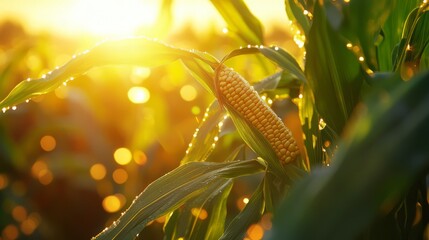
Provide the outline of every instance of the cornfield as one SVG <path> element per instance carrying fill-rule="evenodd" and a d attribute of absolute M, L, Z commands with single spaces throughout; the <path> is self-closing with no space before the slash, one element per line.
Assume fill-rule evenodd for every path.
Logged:
<path fill-rule="evenodd" d="M 167 66 L 179 67 L 187 71 L 178 71 L 196 82 L 210 101 L 179 165 L 149 184 L 108 227 L 97 229 L 93 239 L 149 239 L 147 228 L 156 220 L 164 218 L 162 229 L 165 239 L 428 239 L 429 206 L 427 199 L 427 175 L 429 171 L 429 27 L 428 2 L 419 0 L 396 1 L 344 0 L 321 1 L 307 0 L 285 0 L 285 13 L 290 20 L 286 27 L 295 29 L 292 36 L 297 45 L 298 53 L 280 44 L 272 45 L 263 35 L 264 26 L 243 1 L 210 0 L 212 4 L 223 18 L 235 47 L 227 50 L 212 45 L 213 52 L 177 47 L 174 43 L 142 36 L 106 40 L 72 57 L 63 65 L 53 69 L 40 77 L 26 78 L 7 92 L 0 104 L 3 113 L 0 117 L 5 124 L 12 113 L 22 105 L 33 108 L 32 102 L 66 85 L 87 80 L 91 73 L 110 71 L 106 66 L 131 66 L 158 71 Z M 243 207 L 237 211 L 232 210 L 229 203 L 242 179 L 249 179 L 251 189 Z M 109 101 L 105 100 L 102 112 L 110 111 Z M 8 81 L 7 69 L 3 69 L 2 82 Z M 168 79 L 176 74 L 164 70 Z M 102 135 L 94 141 L 104 143 Z M 73 228 L 80 228 L 78 221 L 73 223 Z M 172 1 L 164 1 L 168 7 Z M 139 188 L 137 180 L 133 187 Z M 4 150 L 9 145 L 2 143 Z"/>

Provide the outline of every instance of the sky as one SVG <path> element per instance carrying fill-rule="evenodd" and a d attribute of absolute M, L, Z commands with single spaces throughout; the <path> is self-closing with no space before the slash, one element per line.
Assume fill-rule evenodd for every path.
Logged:
<path fill-rule="evenodd" d="M 108 36 L 125 35 L 129 35 L 139 26 L 149 26 L 155 22 L 161 0 L 64 0 L 0 0 L 0 20 L 11 18 L 19 21 L 23 23 L 27 30 L 32 32 L 49 31 L 56 31 L 64 35 L 71 35 L 83 32 L 89 32 L 95 34 Z M 174 27 L 179 27 L 186 23 L 191 22 L 197 29 L 203 29 L 210 25 L 214 25 L 221 29 L 224 25 L 223 20 L 211 4 L 209 0 L 174 0 L 173 11 Z M 253 13 L 264 23 L 272 21 L 282 21 L 286 22 L 287 18 L 284 9 L 284 1 L 280 0 L 247 0 L 246 3 Z"/>

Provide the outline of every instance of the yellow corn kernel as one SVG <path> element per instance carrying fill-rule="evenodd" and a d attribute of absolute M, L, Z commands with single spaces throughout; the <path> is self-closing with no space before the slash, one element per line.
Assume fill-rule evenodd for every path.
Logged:
<path fill-rule="evenodd" d="M 230 106 L 257 129 L 272 147 L 281 163 L 284 164 L 294 161 L 299 152 L 296 142 L 290 131 L 270 107 L 262 100 L 257 92 L 253 90 L 248 82 L 236 72 L 222 64 L 218 69 L 216 78 L 222 100 Z"/>

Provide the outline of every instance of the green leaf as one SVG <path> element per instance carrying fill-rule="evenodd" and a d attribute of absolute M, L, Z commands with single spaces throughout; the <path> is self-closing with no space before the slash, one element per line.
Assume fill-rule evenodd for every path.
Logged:
<path fill-rule="evenodd" d="M 304 5 L 300 3 L 296 0 L 285 0 L 285 4 L 286 12 L 288 17 L 293 23 L 298 25 L 305 35 L 306 36 L 308 36 L 309 30 L 310 29 L 311 23 L 308 17 L 304 14 L 304 10 L 311 11 L 311 9 L 305 9 Z"/>
<path fill-rule="evenodd" d="M 316 170 L 302 182 L 293 189 L 276 214 L 273 223 L 273 236 L 269 239 L 354 239 L 380 214 L 387 214 L 392 208 L 401 196 L 405 194 L 411 186 L 427 173 L 429 166 L 429 150 L 426 139 L 429 133 L 429 93 L 429 71 L 417 76 L 408 82 L 404 82 L 391 94 L 386 97 L 386 92 L 380 92 L 368 100 L 358 120 L 350 129 L 343 142 L 338 149 L 331 167 Z M 396 74 L 391 81 L 400 81 L 400 77 Z"/>
<path fill-rule="evenodd" d="M 202 121 L 199 126 L 194 133 L 193 138 L 186 152 L 186 156 L 181 161 L 182 164 L 193 161 L 204 161 L 210 155 L 213 150 L 213 146 L 212 145 L 216 143 L 215 137 L 219 136 L 219 124 L 224 118 L 225 113 L 220 107 L 217 101 L 214 101 L 208 108 Z"/>
<path fill-rule="evenodd" d="M 263 33 L 262 26 L 259 21 L 250 11 L 246 5 L 242 0 L 227 1 L 219 0 L 211 0 L 212 4 L 216 7 L 217 11 L 221 14 L 226 23 L 227 23 L 229 32 L 231 32 L 237 35 L 239 39 L 241 39 L 243 44 L 258 45 L 263 44 Z"/>
<path fill-rule="evenodd" d="M 323 119 L 337 134 L 341 133 L 351 113 L 359 99 L 360 95 L 360 88 L 363 81 L 363 75 L 360 64 L 357 58 L 352 52 L 347 49 L 346 44 L 338 33 L 334 31 L 328 22 L 323 7 L 316 3 L 313 21 L 313 25 L 310 31 L 306 48 L 307 53 L 306 58 L 305 72 L 307 77 L 308 83 L 312 90 L 317 111 Z"/>
<path fill-rule="evenodd" d="M 262 53 L 265 57 L 269 59 L 275 63 L 284 70 L 289 73 L 293 75 L 302 82 L 306 82 L 305 76 L 301 68 L 294 57 L 282 48 L 276 46 L 270 47 L 261 46 L 254 47 L 256 46 L 250 46 L 246 48 L 242 48 L 231 51 L 228 55 L 224 57 L 222 61 L 224 62 L 234 57 L 242 55 L 251 54 Z"/>
<path fill-rule="evenodd" d="M 426 12 L 429 8 L 429 3 L 425 3 L 414 9 L 408 16 L 405 24 L 401 41 L 396 51 L 397 56 L 394 63 L 394 70 L 400 72 L 403 79 L 408 79 L 415 74 L 418 70 L 418 64 L 420 60 L 421 55 L 429 41 L 429 37 L 427 33 L 429 30 L 429 14 Z"/>
<path fill-rule="evenodd" d="M 181 166 L 153 182 L 135 199 L 131 205 L 121 217 L 108 228 L 95 237 L 93 239 L 134 239 L 137 234 L 145 227 L 147 223 L 174 210 L 183 204 L 188 200 L 206 191 L 211 185 L 223 179 L 237 177 L 262 172 L 266 168 L 257 160 L 247 160 L 245 161 L 237 161 L 225 163 L 192 162 Z"/>
<path fill-rule="evenodd" d="M 395 6 L 391 11 L 387 19 L 382 27 L 382 41 L 377 47 L 377 58 L 379 69 L 379 71 L 392 71 L 393 69 L 392 55 L 394 47 L 400 42 L 402 36 L 402 32 L 404 28 L 404 23 L 407 18 L 408 14 L 417 6 L 421 3 L 421 0 L 409 0 L 407 1 L 403 1 Z"/>
<path fill-rule="evenodd" d="M 165 227 L 165 239 L 176 239 L 180 238 L 189 239 L 218 239 L 222 234 L 224 230 L 224 225 L 227 212 L 226 202 L 232 187 L 232 180 L 228 179 L 219 179 L 219 180 L 210 185 L 205 192 L 190 200 L 181 207 L 172 213 L 173 217 L 169 218 Z M 197 217 L 199 214 L 198 210 L 207 213 L 208 217 L 207 219 L 200 219 Z"/>
<path fill-rule="evenodd" d="M 51 92 L 64 83 L 77 77 L 85 73 L 94 67 L 123 64 L 140 65 L 150 67 L 166 64 L 179 59 L 193 59 L 201 65 L 207 65 L 201 68 L 209 66 L 217 66 L 217 60 L 208 54 L 196 51 L 189 51 L 175 48 L 147 38 L 139 37 L 137 38 L 129 38 L 117 40 L 106 41 L 89 50 L 77 55 L 62 67 L 56 69 L 39 79 L 22 81 L 11 91 L 7 97 L 0 102 L 0 108 L 5 111 L 10 107 L 33 97 Z M 204 82 L 201 84 L 210 86 L 211 79 L 208 83 Z"/>
<path fill-rule="evenodd" d="M 354 45 L 358 45 L 361 49 L 356 53 L 363 56 L 367 65 L 372 69 L 377 69 L 377 61 L 375 44 L 377 38 L 384 23 L 392 10 L 396 7 L 402 7 L 402 3 L 396 0 L 380 0 L 376 1 L 370 0 L 357 0 L 347 3 L 343 2 L 337 5 L 326 2 L 326 6 L 332 10 L 338 8 L 339 13 L 343 18 L 338 26 L 338 28 L 342 34 L 346 36 Z"/>
<path fill-rule="evenodd" d="M 264 184 L 262 182 L 252 195 L 245 207 L 230 223 L 220 239 L 220 240 L 239 239 L 243 239 L 248 228 L 251 224 L 257 222 L 263 214 L 264 208 L 263 188 Z"/>
<path fill-rule="evenodd" d="M 425 47 L 421 57 L 419 67 L 420 65 L 420 71 L 429 70 L 429 44 L 427 44 L 426 47 Z"/>

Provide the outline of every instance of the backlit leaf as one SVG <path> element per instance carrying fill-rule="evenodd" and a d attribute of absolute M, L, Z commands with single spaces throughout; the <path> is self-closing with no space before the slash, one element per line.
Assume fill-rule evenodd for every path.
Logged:
<path fill-rule="evenodd" d="M 213 184 L 223 179 L 232 178 L 257 173 L 262 171 L 266 168 L 257 160 L 247 160 L 245 161 L 237 161 L 225 163 L 193 162 L 180 166 L 152 183 L 137 197 L 123 215 L 114 223 L 108 228 L 95 237 L 94 239 L 134 239 L 137 234 L 145 227 L 147 223 L 172 211 L 182 205 L 188 200 L 206 191 Z"/>

